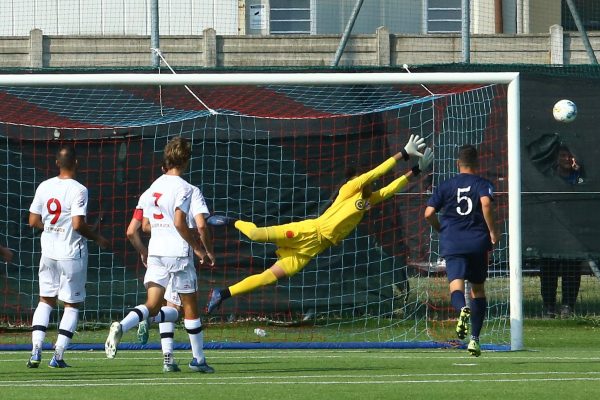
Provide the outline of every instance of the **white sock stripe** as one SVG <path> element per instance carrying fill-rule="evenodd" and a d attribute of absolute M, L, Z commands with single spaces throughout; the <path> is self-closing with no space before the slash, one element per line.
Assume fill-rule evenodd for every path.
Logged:
<path fill-rule="evenodd" d="M 143 304 L 142 304 L 135 307 L 137 309 L 141 312 L 143 317 L 142 320 L 143 320 L 147 319 L 149 315 L 149 311 L 147 307 Z"/>
<path fill-rule="evenodd" d="M 190 329 L 199 328 L 202 326 L 201 319 L 199 318 L 195 319 L 191 319 L 193 320 L 188 319 L 184 319 L 184 325 L 186 329 Z"/>
<path fill-rule="evenodd" d="M 174 332 L 175 330 L 175 323 L 173 322 L 164 322 L 159 324 L 159 332 L 161 333 L 165 333 Z"/>

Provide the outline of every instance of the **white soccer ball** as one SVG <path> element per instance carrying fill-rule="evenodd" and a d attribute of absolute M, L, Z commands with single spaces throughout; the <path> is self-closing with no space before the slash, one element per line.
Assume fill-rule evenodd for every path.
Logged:
<path fill-rule="evenodd" d="M 553 108 L 553 115 L 556 120 L 560 122 L 569 123 L 575 120 L 577 115 L 577 107 L 575 103 L 570 100 L 564 99 L 558 101 Z"/>

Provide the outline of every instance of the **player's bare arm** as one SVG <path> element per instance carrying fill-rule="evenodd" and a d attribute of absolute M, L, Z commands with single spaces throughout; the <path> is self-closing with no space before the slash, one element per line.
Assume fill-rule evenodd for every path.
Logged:
<path fill-rule="evenodd" d="M 109 241 L 100 234 L 91 229 L 91 228 L 85 221 L 84 216 L 72 216 L 72 225 L 74 230 L 87 239 L 95 241 L 102 249 L 108 248 L 110 244 Z"/>
<path fill-rule="evenodd" d="M 132 218 L 126 232 L 127 237 L 130 242 L 139 254 L 144 265 L 147 266 L 148 249 L 144 244 L 139 233 L 142 224 L 138 219 Z"/>
<path fill-rule="evenodd" d="M 214 252 L 213 243 L 211 233 L 204 217 L 202 214 L 197 214 L 194 218 L 196 223 L 197 231 L 203 246 L 206 251 L 206 257 L 208 257 L 210 266 L 214 266 L 216 258 Z"/>
<path fill-rule="evenodd" d="M 142 231 L 147 234 L 150 234 L 151 232 L 151 225 L 148 218 L 144 217 L 142 221 Z"/>
<path fill-rule="evenodd" d="M 33 213 L 29 213 L 29 225 L 31 228 L 43 230 L 44 229 L 44 225 L 40 214 Z"/>
<path fill-rule="evenodd" d="M 436 232 L 440 232 L 440 224 L 436 211 L 434 207 L 429 206 L 427 207 L 426 207 L 424 216 L 426 220 Z"/>
<path fill-rule="evenodd" d="M 496 226 L 495 221 L 493 205 L 492 201 L 488 196 L 484 196 L 479 199 L 481 199 L 482 209 L 483 215 L 489 230 L 492 244 L 496 244 L 499 239 L 499 233 Z"/>
<path fill-rule="evenodd" d="M 187 223 L 187 214 L 178 207 L 175 211 L 174 225 L 176 229 L 180 235 L 192 248 L 194 252 L 203 252 L 203 249 L 197 240 L 196 241 L 193 234 L 190 230 Z"/>

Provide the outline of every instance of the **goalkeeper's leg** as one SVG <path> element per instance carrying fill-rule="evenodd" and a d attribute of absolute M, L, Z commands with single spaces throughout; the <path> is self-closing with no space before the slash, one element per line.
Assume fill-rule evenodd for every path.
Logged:
<path fill-rule="evenodd" d="M 224 289 L 212 289 L 206 311 L 209 314 L 219 307 L 222 302 L 230 297 L 250 292 L 258 288 L 275 283 L 277 280 L 286 276 L 285 271 L 276 264 L 259 274 L 255 274 L 250 276 L 235 284 Z"/>
<path fill-rule="evenodd" d="M 258 228 L 254 223 L 240 220 L 235 222 L 235 227 L 252 241 L 261 242 L 275 242 L 278 240 L 283 239 L 286 237 L 280 233 L 276 226 L 270 227 L 264 227 Z"/>
<path fill-rule="evenodd" d="M 259 274 L 252 275 L 233 285 L 228 288 L 230 295 L 234 296 L 250 292 L 260 287 L 269 285 L 275 283 L 278 279 L 277 275 L 272 271 L 273 267 L 272 267 Z"/>

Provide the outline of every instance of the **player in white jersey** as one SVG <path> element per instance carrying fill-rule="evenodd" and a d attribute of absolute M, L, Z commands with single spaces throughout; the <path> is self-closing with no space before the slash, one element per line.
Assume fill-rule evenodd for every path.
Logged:
<path fill-rule="evenodd" d="M 164 152 L 164 166 L 167 171 L 153 183 L 143 197 L 144 220 L 148 219 L 151 235 L 148 248 L 147 270 L 144 279 L 144 283 L 147 289 L 147 303 L 135 307 L 121 322 L 114 322 L 111 326 L 105 345 L 105 351 L 108 358 L 114 358 L 122 334 L 152 315 L 158 315 L 158 322 L 175 322 L 178 318 L 177 308 L 162 305 L 166 287 L 171 283 L 173 292 L 177 293 L 181 299 L 184 316 L 184 325 L 188 333 L 192 348 L 193 358 L 188 367 L 196 372 L 211 373 L 215 370 L 207 364 L 203 352 L 203 344 L 202 327 L 197 305 L 197 277 L 193 262 L 192 252 L 203 254 L 204 250 L 189 228 L 187 217 L 190 212 L 190 205 L 193 192 L 193 187 L 180 177 L 188 166 L 191 155 L 191 146 L 185 139 L 178 137 L 170 141 L 166 146 Z"/>
<path fill-rule="evenodd" d="M 214 266 L 214 254 L 210 232 L 206 224 L 205 220 L 210 214 L 204 198 L 198 188 L 194 186 L 188 217 L 188 221 L 190 228 L 196 229 L 203 244 L 205 252 L 199 255 L 201 264 L 205 262 L 205 257 L 208 257 L 209 265 Z M 160 313 L 159 315 L 140 322 L 137 334 L 138 339 L 141 344 L 146 344 L 149 336 L 149 323 L 159 323 L 159 330 L 163 355 L 163 372 L 179 372 L 180 370 L 173 357 L 173 348 L 175 325 L 173 322 L 160 322 Z M 148 250 L 141 238 L 139 231 L 142 225 L 143 217 L 143 208 L 145 192 L 140 198 L 138 205 L 135 210 L 127 230 L 127 237 L 134 247 L 140 254 L 143 264 L 147 267 L 147 262 Z M 172 290 L 171 280 L 166 288 L 164 297 L 167 306 L 176 308 L 180 313 L 181 301 L 178 294 Z"/>
<path fill-rule="evenodd" d="M 84 301 L 87 272 L 88 252 L 86 239 L 95 240 L 102 249 L 108 247 L 109 243 L 105 238 L 92 230 L 85 220 L 87 211 L 88 197 L 87 188 L 75 180 L 77 164 L 75 149 L 70 144 L 61 147 L 57 154 L 56 163 L 60 171 L 58 176 L 42 182 L 38 187 L 30 207 L 29 224 L 32 228 L 43 229 L 41 236 L 41 248 L 42 252 L 39 267 L 40 300 L 32 319 L 32 354 L 27 364 L 28 368 L 37 368 L 41 362 L 42 350 L 51 311 L 56 305 L 57 299 L 64 303 L 64 312 L 59 326 L 54 355 L 49 364 L 53 368 L 64 368 L 69 367 L 63 359 L 64 352 L 71 340 L 77 325 L 79 305 Z"/>

